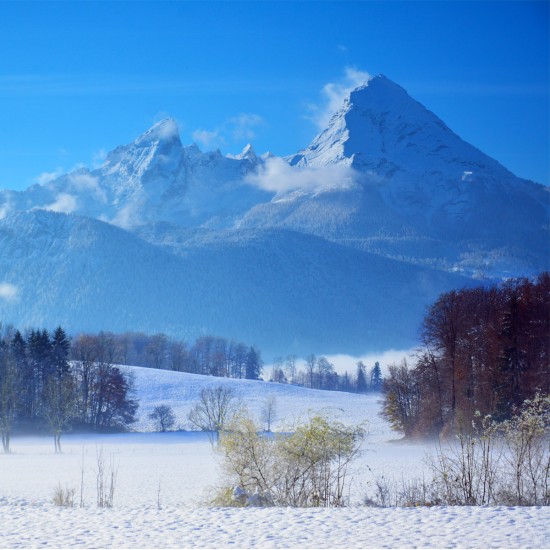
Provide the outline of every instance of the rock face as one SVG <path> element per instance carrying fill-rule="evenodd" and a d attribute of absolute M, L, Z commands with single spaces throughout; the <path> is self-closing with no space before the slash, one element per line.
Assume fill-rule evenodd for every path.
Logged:
<path fill-rule="evenodd" d="M 63 324 L 68 330 L 141 330 L 191 338 L 208 332 L 259 344 L 267 353 L 360 352 L 414 344 L 425 307 L 443 291 L 483 280 L 532 275 L 549 268 L 550 212 L 548 188 L 518 178 L 476 148 L 464 142 L 440 120 L 389 79 L 379 75 L 354 91 L 308 148 L 286 159 L 256 154 L 250 144 L 237 156 L 224 156 L 218 151 L 203 154 L 196 145 L 183 146 L 173 119 L 162 120 L 130 144 L 114 149 L 97 170 L 81 169 L 22 192 L 0 191 L 0 319 L 21 326 Z"/>

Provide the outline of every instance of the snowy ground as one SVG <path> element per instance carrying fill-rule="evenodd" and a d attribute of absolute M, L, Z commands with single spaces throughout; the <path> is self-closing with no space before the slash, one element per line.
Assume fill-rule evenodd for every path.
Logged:
<path fill-rule="evenodd" d="M 379 509 L 359 508 L 333 509 L 280 509 L 166 508 L 159 511 L 155 508 L 75 509 L 60 509 L 47 504 L 6 507 L 0 504 L 2 526 L 1 547 L 107 548 L 375 548 L 549 548 L 550 538 L 546 531 L 550 521 L 549 509 L 457 508 Z"/>
<path fill-rule="evenodd" d="M 0 455 L 0 547 L 295 547 L 299 548 L 362 547 L 529 547 L 550 548 L 550 511 L 543 508 L 461 508 L 377 509 L 358 506 L 372 481 L 379 476 L 394 478 L 420 476 L 426 470 L 422 460 L 429 449 L 427 445 L 399 443 L 378 415 L 377 397 L 315 391 L 259 382 L 230 381 L 163 371 L 135 369 L 137 390 L 142 402 L 137 427 L 141 433 L 96 436 L 71 434 L 62 439 L 63 455 L 54 455 L 52 440 L 41 437 L 14 437 L 11 455 Z M 252 413 L 258 416 L 267 393 L 276 395 L 279 421 L 276 427 L 283 429 L 314 411 L 320 411 L 350 423 L 369 420 L 370 434 L 354 470 L 350 497 L 354 506 L 344 509 L 231 509 L 211 508 L 206 505 L 214 487 L 220 483 L 217 458 L 205 434 L 188 432 L 154 433 L 146 414 L 157 404 L 170 403 L 177 414 L 179 427 L 185 427 L 187 412 L 202 387 L 220 384 L 233 384 Z M 98 509 L 95 504 L 96 490 L 97 456 L 99 452 L 118 470 L 113 509 Z M 77 505 L 80 501 L 81 479 L 84 508 L 61 509 L 50 503 L 56 486 L 74 488 Z"/>

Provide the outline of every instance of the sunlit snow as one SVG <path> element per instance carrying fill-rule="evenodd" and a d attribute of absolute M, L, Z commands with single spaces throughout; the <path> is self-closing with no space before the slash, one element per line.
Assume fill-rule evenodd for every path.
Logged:
<path fill-rule="evenodd" d="M 359 505 L 368 487 L 379 475 L 394 478 L 421 476 L 426 470 L 423 459 L 430 446 L 423 444 L 402 444 L 379 416 L 379 397 L 310 390 L 274 383 L 232 380 L 139 368 L 127 368 L 133 373 L 140 407 L 134 433 L 102 435 L 67 434 L 62 438 L 63 454 L 56 456 L 50 437 L 13 437 L 11 455 L 0 455 L 0 547 L 125 547 L 132 548 L 231 547 L 361 548 L 402 547 L 548 547 L 550 543 L 546 528 L 550 519 L 549 508 L 503 508 L 453 507 L 378 509 Z M 213 488 L 222 483 L 217 454 L 212 448 L 206 434 L 186 431 L 155 433 L 147 414 L 158 404 L 169 404 L 176 413 L 178 428 L 185 429 L 187 412 L 202 389 L 220 384 L 234 388 L 253 416 L 258 416 L 267 396 L 276 396 L 278 420 L 274 428 L 285 429 L 313 413 L 320 412 L 346 423 L 368 422 L 369 432 L 362 454 L 355 467 L 349 493 L 352 506 L 342 509 L 229 509 L 208 507 Z M 114 508 L 102 509 L 96 507 L 97 456 L 100 451 L 117 473 Z M 57 484 L 75 490 L 76 508 L 58 508 L 51 503 Z"/>

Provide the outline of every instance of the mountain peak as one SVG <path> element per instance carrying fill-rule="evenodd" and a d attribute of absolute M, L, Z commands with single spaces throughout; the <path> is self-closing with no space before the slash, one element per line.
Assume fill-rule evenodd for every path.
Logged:
<path fill-rule="evenodd" d="M 387 111 L 399 112 L 405 115 L 420 110 L 424 112 L 427 110 L 409 95 L 406 90 L 385 76 L 381 74 L 370 79 L 360 86 L 351 91 L 349 99 L 344 107 L 345 114 L 353 109 L 367 110 L 370 112 L 389 112 Z"/>
<path fill-rule="evenodd" d="M 236 159 L 241 160 L 245 159 L 254 160 L 258 157 L 257 156 L 251 144 L 247 144 L 243 149 L 241 153 L 235 157 Z"/>
<path fill-rule="evenodd" d="M 383 96 L 388 93 L 397 93 L 402 94 L 407 92 L 403 88 L 381 73 L 377 75 L 369 78 L 362 84 L 358 86 L 350 92 L 350 99 L 356 97 L 364 95 L 367 93 L 372 96 L 376 94 Z"/>
<path fill-rule="evenodd" d="M 416 179 L 426 182 L 434 180 L 461 181 L 466 172 L 476 173 L 476 179 L 480 173 L 499 174 L 499 179 L 510 175 L 502 166 L 452 132 L 441 119 L 408 94 L 406 90 L 385 76 L 381 74 L 371 78 L 351 92 L 339 111 L 332 117 L 326 129 L 315 138 L 308 148 L 288 159 L 291 164 L 324 166 L 334 164 L 346 164 L 364 172 L 375 173 L 382 178 L 392 177 L 397 172 L 408 175 L 405 179 L 410 182 Z"/>
<path fill-rule="evenodd" d="M 153 142 L 153 141 L 162 142 L 171 142 L 175 141 L 181 144 L 179 134 L 177 122 L 172 118 L 165 118 L 155 124 L 135 140 L 135 143 L 140 145 Z"/>

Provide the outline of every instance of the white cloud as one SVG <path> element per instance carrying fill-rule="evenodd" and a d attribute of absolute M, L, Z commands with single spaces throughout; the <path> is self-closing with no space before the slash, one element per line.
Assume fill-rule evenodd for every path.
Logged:
<path fill-rule="evenodd" d="M 335 366 L 335 370 L 342 375 L 346 371 L 351 374 L 355 374 L 357 369 L 357 362 L 362 361 L 369 371 L 374 366 L 375 362 L 379 362 L 383 375 L 387 375 L 387 367 L 393 364 L 400 364 L 403 359 L 406 359 L 409 365 L 414 365 L 416 361 L 414 349 L 402 350 L 397 350 L 392 349 L 377 353 L 372 353 L 359 356 L 354 356 L 341 354 L 337 355 L 330 355 L 324 356 Z"/>
<path fill-rule="evenodd" d="M 99 178 L 87 173 L 73 173 L 68 176 L 68 182 L 72 189 L 78 193 L 90 191 L 94 193 L 101 202 L 106 202 L 107 198 L 104 190 L 99 186 Z"/>
<path fill-rule="evenodd" d="M 166 118 L 168 119 L 163 120 L 161 124 L 157 128 L 157 134 L 160 139 L 169 139 L 179 135 L 178 125 L 175 120 L 171 118 Z"/>
<path fill-rule="evenodd" d="M 56 198 L 55 202 L 45 206 L 39 208 L 45 210 L 56 212 L 69 214 L 75 211 L 78 207 L 78 203 L 76 197 L 68 193 L 59 193 Z"/>
<path fill-rule="evenodd" d="M 128 229 L 134 227 L 143 223 L 139 212 L 140 206 L 139 204 L 128 204 L 119 210 L 112 220 L 110 220 L 110 223 L 124 229 Z"/>
<path fill-rule="evenodd" d="M 11 209 L 11 205 L 9 201 L 6 201 L 5 203 L 0 206 L 0 220 L 4 219 Z"/>
<path fill-rule="evenodd" d="M 192 137 L 194 141 L 200 143 L 206 148 L 214 148 L 219 146 L 220 141 L 223 142 L 223 139 L 220 135 L 220 129 L 215 129 L 211 131 L 202 129 L 197 129 L 192 133 Z"/>
<path fill-rule="evenodd" d="M 15 285 L 6 282 L 2 282 L 0 285 L 0 300 L 4 300 L 8 302 L 12 302 L 16 300 L 18 296 L 19 290 Z"/>
<path fill-rule="evenodd" d="M 242 145 L 243 140 L 249 142 L 255 138 L 256 134 L 256 128 L 265 122 L 261 116 L 253 113 L 242 113 L 228 119 L 219 126 L 211 130 L 201 129 L 195 130 L 192 134 L 193 140 L 201 144 L 207 148 L 220 148 L 230 143 L 239 143 Z"/>
<path fill-rule="evenodd" d="M 255 128 L 263 124 L 264 120 L 261 116 L 251 113 L 242 113 L 237 116 L 232 118 L 227 122 L 227 126 L 231 129 L 232 136 L 235 141 L 247 140 L 250 141 L 256 136 Z"/>
<path fill-rule="evenodd" d="M 58 178 L 63 174 L 63 168 L 57 168 L 51 172 L 43 172 L 36 177 L 34 181 L 41 185 L 45 185 Z"/>
<path fill-rule="evenodd" d="M 105 149 L 101 148 L 101 149 L 95 152 L 92 156 L 92 165 L 96 168 L 102 166 L 105 160 L 107 155 L 107 151 Z"/>
<path fill-rule="evenodd" d="M 301 167 L 291 166 L 281 158 L 268 158 L 265 163 L 259 167 L 257 171 L 246 176 L 245 181 L 249 184 L 271 192 L 282 193 L 295 190 L 306 190 L 310 191 L 343 188 L 348 188 L 354 185 L 355 173 L 351 167 L 343 165 L 334 165 L 318 167 Z"/>
<path fill-rule="evenodd" d="M 351 91 L 367 82 L 371 77 L 367 72 L 359 70 L 353 67 L 346 67 L 344 76 L 340 81 L 327 83 L 322 90 L 323 100 L 322 105 L 310 106 L 313 114 L 310 118 L 315 122 L 320 129 L 326 128 L 330 119 L 342 106 L 346 98 L 348 98 Z"/>

